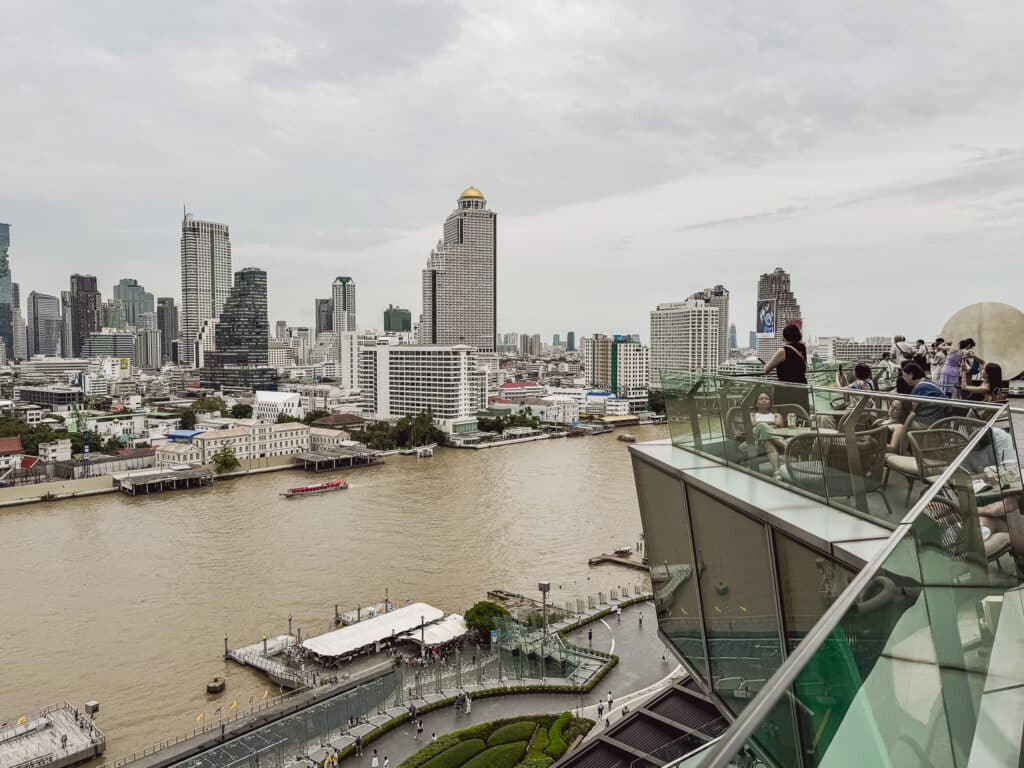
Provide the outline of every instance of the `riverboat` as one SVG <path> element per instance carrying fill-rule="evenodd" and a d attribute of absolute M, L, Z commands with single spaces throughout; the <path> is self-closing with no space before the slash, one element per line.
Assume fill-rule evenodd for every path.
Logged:
<path fill-rule="evenodd" d="M 631 443 L 636 442 L 636 437 L 628 433 L 624 433 L 619 435 L 617 439 L 620 441 L 625 442 Z"/>
<path fill-rule="evenodd" d="M 279 494 L 287 498 L 291 498 L 347 489 L 348 485 L 347 481 L 342 479 L 339 479 L 311 485 L 291 488 Z"/>
<path fill-rule="evenodd" d="M 581 437 L 586 435 L 586 431 L 579 428 L 575 427 L 570 429 L 566 432 L 567 437 Z"/>

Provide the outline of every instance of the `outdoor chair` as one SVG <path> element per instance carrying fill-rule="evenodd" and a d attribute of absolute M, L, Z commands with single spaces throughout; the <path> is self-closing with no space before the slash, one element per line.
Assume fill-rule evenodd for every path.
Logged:
<path fill-rule="evenodd" d="M 886 470 L 902 475 L 907 481 L 908 487 L 904 506 L 909 507 L 913 487 L 918 481 L 927 486 L 951 465 L 967 445 L 968 439 L 956 430 L 931 428 L 912 431 L 908 429 L 906 433 L 910 450 L 910 456 L 895 455 L 891 454 L 885 460 Z"/>
<path fill-rule="evenodd" d="M 975 434 L 986 426 L 986 422 L 982 420 L 964 416 L 952 416 L 940 419 L 929 426 L 929 429 L 948 429 L 956 431 L 960 433 L 969 441 L 973 438 Z"/>
<path fill-rule="evenodd" d="M 851 498 L 857 491 L 851 464 L 851 451 L 846 434 L 809 433 L 792 438 L 787 445 L 782 472 L 783 478 L 800 488 L 821 496 Z M 859 477 L 864 493 L 879 493 L 888 514 L 893 514 L 884 490 L 883 479 L 888 431 L 884 426 L 854 433 L 854 447 L 860 463 Z"/>

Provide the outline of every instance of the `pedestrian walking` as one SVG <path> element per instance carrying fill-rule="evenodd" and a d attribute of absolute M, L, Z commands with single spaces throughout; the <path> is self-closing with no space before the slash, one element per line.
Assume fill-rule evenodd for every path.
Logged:
<path fill-rule="evenodd" d="M 603 717 L 604 707 L 604 701 L 599 701 L 597 705 L 597 711 L 599 720 Z"/>
<path fill-rule="evenodd" d="M 592 648 L 592 628 L 588 629 L 588 642 L 591 648 Z"/>
<path fill-rule="evenodd" d="M 622 612 L 621 606 L 616 606 L 616 614 L 618 622 L 621 622 L 621 618 Z"/>
<path fill-rule="evenodd" d="M 437 738 L 436 733 L 434 732 L 432 732 L 431 739 L 432 742 L 436 742 Z"/>
<path fill-rule="evenodd" d="M 471 712 L 471 708 L 472 702 L 471 698 L 467 692 L 465 699 L 465 710 L 468 716 Z"/>
<path fill-rule="evenodd" d="M 663 662 L 667 661 L 667 649 L 664 649 L 663 652 L 662 656 L 662 660 Z"/>
<path fill-rule="evenodd" d="M 610 713 L 613 703 L 613 696 L 611 691 L 609 691 L 607 697 L 607 701 L 609 712 Z"/>
<path fill-rule="evenodd" d="M 362 743 L 361 736 L 357 736 L 354 745 L 356 757 L 362 757 Z"/>
<path fill-rule="evenodd" d="M 642 627 L 643 619 L 643 612 L 639 610 L 638 617 L 639 626 Z"/>
<path fill-rule="evenodd" d="M 423 732 L 423 723 L 422 719 L 417 721 L 417 732 L 416 739 L 417 741 L 421 740 Z"/>
<path fill-rule="evenodd" d="M 384 758 L 383 764 L 383 768 L 390 768 L 390 764 L 389 757 L 385 755 Z"/>
<path fill-rule="evenodd" d="M 380 768 L 380 762 L 376 748 L 373 752 L 371 760 L 371 768 Z"/>

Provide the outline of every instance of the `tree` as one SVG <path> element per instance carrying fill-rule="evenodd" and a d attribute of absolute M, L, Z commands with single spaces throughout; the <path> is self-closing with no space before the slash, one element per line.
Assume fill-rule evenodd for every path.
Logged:
<path fill-rule="evenodd" d="M 237 403 L 230 409 L 231 417 L 239 419 L 246 419 L 251 418 L 253 410 L 252 406 L 244 403 Z"/>
<path fill-rule="evenodd" d="M 650 390 L 648 394 L 648 400 L 650 409 L 656 413 L 663 414 L 666 412 L 665 395 L 663 390 Z"/>
<path fill-rule="evenodd" d="M 123 445 L 116 435 L 112 435 L 104 442 L 101 449 L 104 454 L 114 454 L 121 449 Z"/>
<path fill-rule="evenodd" d="M 228 448 L 223 448 L 212 456 L 212 461 L 216 474 L 221 474 L 236 471 L 240 468 L 240 463 L 233 452 Z"/>
<path fill-rule="evenodd" d="M 497 628 L 495 620 L 499 617 L 510 615 L 508 610 L 499 603 L 484 600 L 478 602 L 464 613 L 464 618 L 468 627 L 483 634 L 488 634 L 492 630 Z"/>
<path fill-rule="evenodd" d="M 302 420 L 304 424 L 310 425 L 314 422 L 329 415 L 329 412 L 325 410 L 313 410 L 306 413 L 306 414 Z"/>
<path fill-rule="evenodd" d="M 276 423 L 281 424 L 285 423 L 300 422 L 298 418 L 288 415 L 284 413 L 279 413 L 276 419 Z"/>
<path fill-rule="evenodd" d="M 189 430 L 194 429 L 197 418 L 195 412 L 191 410 L 186 410 L 181 413 L 180 420 L 180 428 L 182 429 Z"/>
<path fill-rule="evenodd" d="M 198 398 L 192 405 L 191 410 L 196 413 L 205 412 L 218 412 L 223 413 L 228 410 L 226 404 L 221 397 L 212 396 Z"/>

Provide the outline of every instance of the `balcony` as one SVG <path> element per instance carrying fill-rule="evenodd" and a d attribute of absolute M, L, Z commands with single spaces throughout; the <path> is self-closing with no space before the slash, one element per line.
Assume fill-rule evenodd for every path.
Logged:
<path fill-rule="evenodd" d="M 1018 662 L 1024 641 L 1024 591 L 1021 586 L 1024 540 L 1020 475 L 1010 409 L 1003 405 L 852 391 L 820 386 L 786 386 L 766 380 L 693 374 L 664 377 L 671 439 L 631 447 L 660 633 L 732 725 L 717 741 L 690 756 L 650 764 L 718 766 L 961 766 L 1018 764 L 1024 719 L 1024 666 Z"/>

